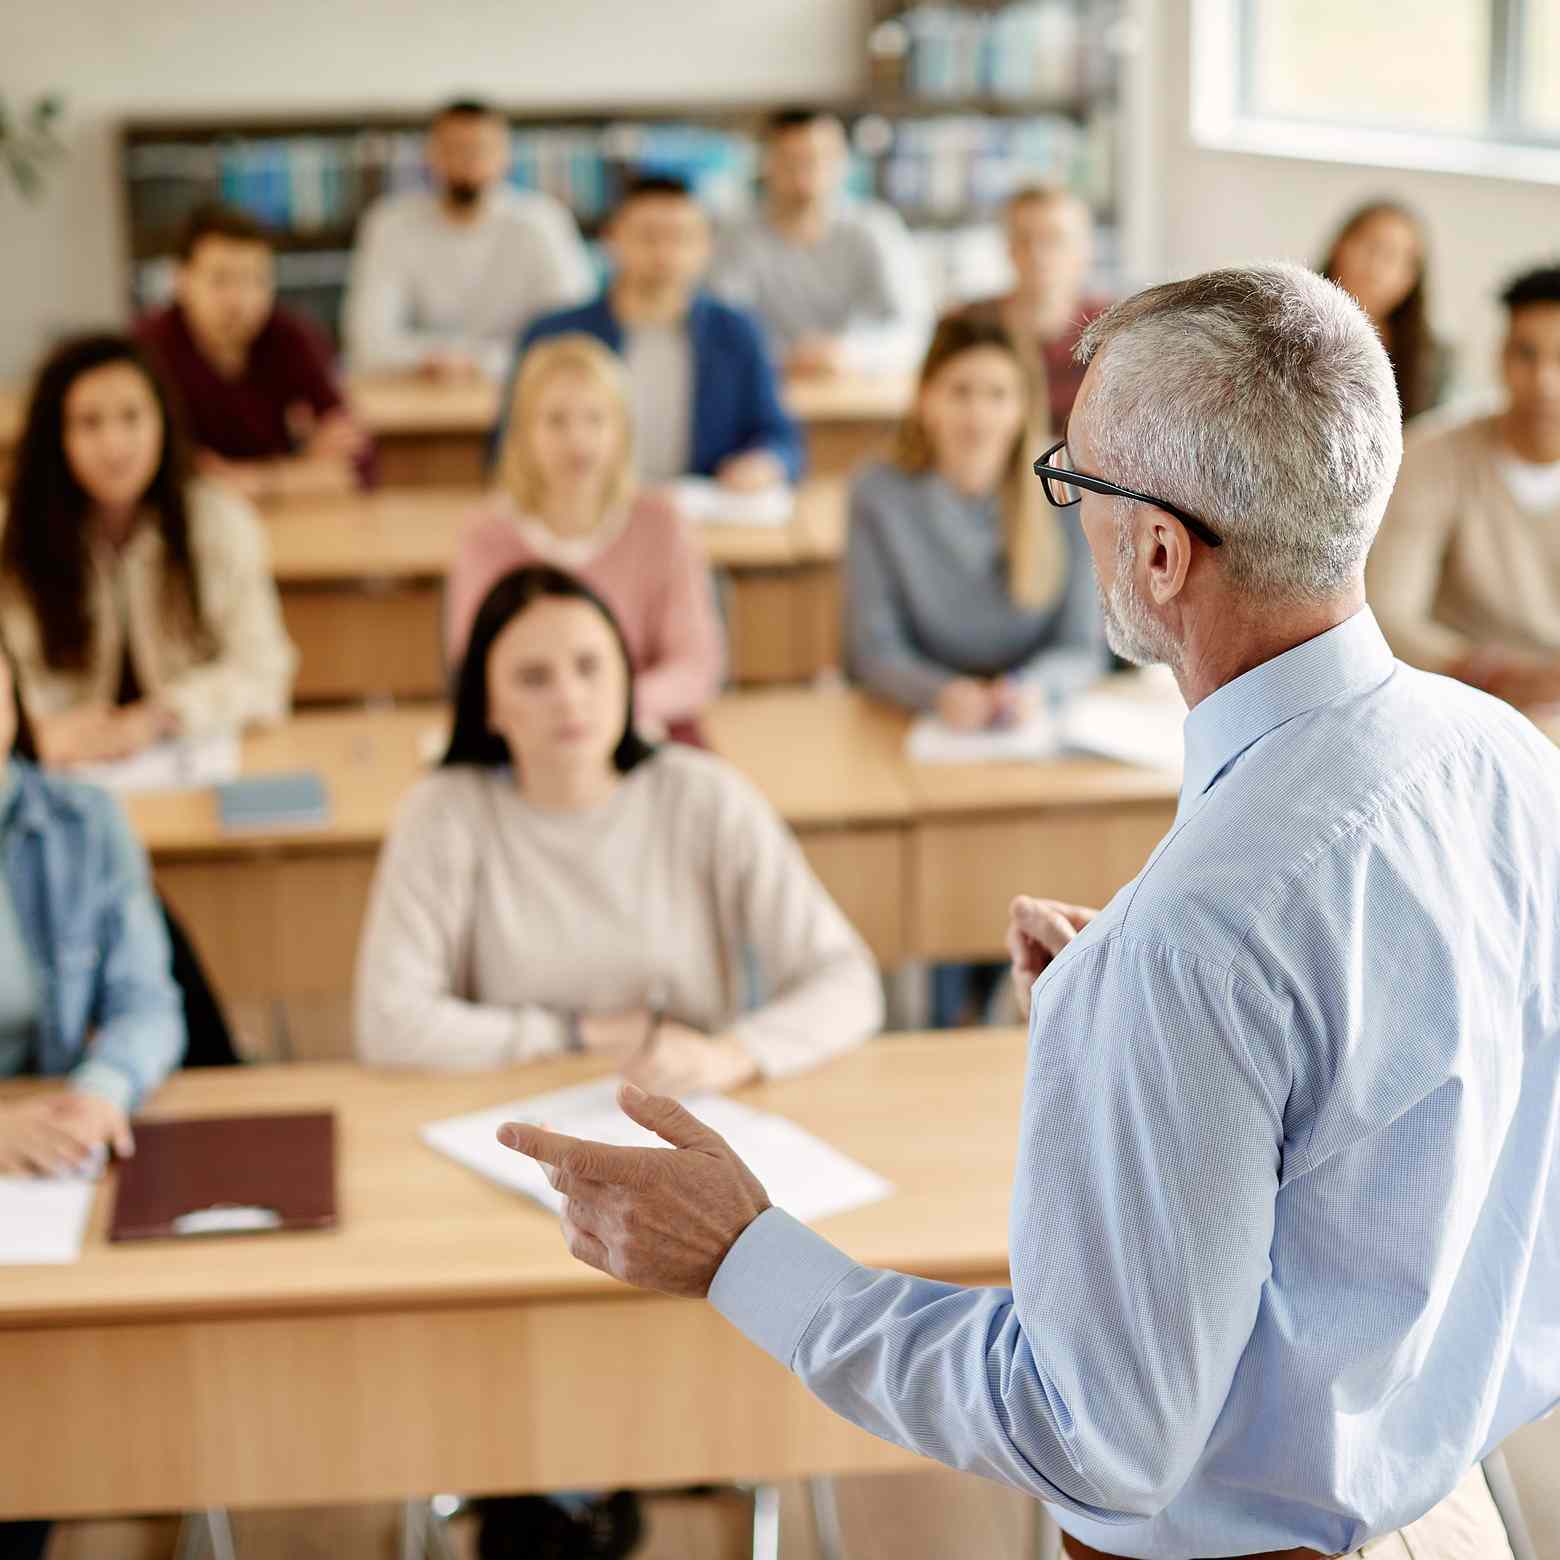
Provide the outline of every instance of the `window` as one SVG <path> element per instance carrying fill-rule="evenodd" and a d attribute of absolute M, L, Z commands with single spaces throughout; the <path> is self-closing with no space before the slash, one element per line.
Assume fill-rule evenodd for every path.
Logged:
<path fill-rule="evenodd" d="M 1205 144 L 1399 166 L 1424 166 L 1560 181 L 1560 0 L 1202 0 L 1194 0 L 1194 129 Z"/>

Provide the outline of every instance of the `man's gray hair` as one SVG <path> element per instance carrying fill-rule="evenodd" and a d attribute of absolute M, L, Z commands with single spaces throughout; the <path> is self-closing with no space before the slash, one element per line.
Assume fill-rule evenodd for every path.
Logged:
<path fill-rule="evenodd" d="M 1077 352 L 1081 363 L 1096 360 L 1088 410 L 1090 438 L 1103 477 L 1171 502 L 1210 525 L 1226 542 L 1216 554 L 1236 588 L 1265 599 L 1308 603 L 1337 596 L 1358 576 L 1386 506 L 1402 455 L 1401 414 L 1390 360 L 1366 315 L 1343 289 L 1298 265 L 1274 263 L 1215 271 L 1141 292 L 1102 314 L 1086 329 Z"/>

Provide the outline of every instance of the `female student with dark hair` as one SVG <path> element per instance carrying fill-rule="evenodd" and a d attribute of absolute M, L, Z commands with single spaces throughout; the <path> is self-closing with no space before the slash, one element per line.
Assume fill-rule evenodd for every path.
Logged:
<path fill-rule="evenodd" d="M 185 447 L 163 386 L 139 348 L 125 338 L 99 334 L 65 343 L 45 362 L 34 386 L 16 456 L 0 542 L 0 626 L 11 648 L 44 761 L 55 765 L 124 757 L 166 737 L 283 718 L 288 707 L 294 656 L 284 631 L 261 526 L 247 502 L 211 480 L 190 481 Z"/>
<path fill-rule="evenodd" d="M 1001 324 L 953 315 L 940 323 L 922 366 L 916 401 L 901 427 L 894 459 L 863 471 L 854 484 L 846 564 L 846 660 L 851 675 L 880 697 L 913 710 L 934 710 L 953 727 L 973 730 L 1013 720 L 1098 678 L 1107 666 L 1093 570 L 1080 527 L 1056 520 L 1031 473 L 1029 390 L 1024 364 Z"/>
<path fill-rule="evenodd" d="M 366 1062 L 423 1067 L 496 1068 L 573 1050 L 609 1057 L 645 1088 L 670 1093 L 733 1088 L 758 1077 L 795 1074 L 861 1042 L 882 1023 L 881 988 L 869 953 L 809 868 L 793 836 L 749 784 L 718 757 L 676 745 L 650 747 L 632 724 L 633 678 L 623 636 L 605 603 L 586 585 L 549 566 L 529 566 L 499 579 L 477 612 L 458 684 L 453 734 L 442 767 L 409 796 L 384 848 L 365 925 L 357 978 L 357 1048 Z"/>
<path fill-rule="evenodd" d="M 1354 296 L 1378 330 L 1392 363 L 1405 421 L 1439 403 L 1447 393 L 1451 368 L 1451 352 L 1433 336 L 1429 317 L 1427 237 L 1421 220 L 1406 207 L 1393 200 L 1375 200 L 1360 207 L 1347 218 L 1329 248 L 1319 271 Z"/>

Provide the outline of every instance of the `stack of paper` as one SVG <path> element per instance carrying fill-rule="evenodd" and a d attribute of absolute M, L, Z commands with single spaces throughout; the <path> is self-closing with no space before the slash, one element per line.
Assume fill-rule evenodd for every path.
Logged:
<path fill-rule="evenodd" d="M 717 1095 L 701 1094 L 683 1100 L 687 1108 L 725 1139 L 765 1187 L 772 1202 L 804 1221 L 823 1219 L 891 1196 L 893 1185 L 789 1121 Z M 425 1125 L 420 1135 L 430 1146 L 496 1182 L 531 1197 L 555 1213 L 561 1212 L 563 1201 L 535 1162 L 502 1146 L 495 1137 L 500 1126 L 509 1121 L 531 1122 L 562 1134 L 622 1146 L 667 1148 L 666 1144 L 622 1114 L 616 1104 L 616 1080 L 605 1079 Z"/>
<path fill-rule="evenodd" d="M 25 1264 L 63 1264 L 79 1259 L 85 1229 L 97 1186 L 97 1174 L 59 1177 L 0 1176 L 0 1265 Z"/>
<path fill-rule="evenodd" d="M 1127 763 L 1178 774 L 1183 767 L 1186 708 L 1171 677 L 1154 675 L 1158 668 L 1145 673 L 1133 673 L 1103 684 L 1071 700 L 1060 717 L 1060 742 L 1069 749 L 1094 753 Z"/>
<path fill-rule="evenodd" d="M 968 764 L 1038 760 L 1055 756 L 1058 750 L 1058 737 L 1054 722 L 1048 713 L 1042 711 L 1022 722 L 970 731 L 951 727 L 934 715 L 922 715 L 913 722 L 907 740 L 907 753 L 912 762 L 922 764 Z"/>
<path fill-rule="evenodd" d="M 708 478 L 688 477 L 671 484 L 671 492 L 675 505 L 685 518 L 695 523 L 763 527 L 781 527 L 789 522 L 795 510 L 795 494 L 791 488 L 778 486 L 754 492 L 735 492 Z"/>
<path fill-rule="evenodd" d="M 161 742 L 127 759 L 75 766 L 69 771 L 73 777 L 118 793 L 199 789 L 236 779 L 241 767 L 240 744 L 236 733 L 224 732 L 197 739 Z"/>

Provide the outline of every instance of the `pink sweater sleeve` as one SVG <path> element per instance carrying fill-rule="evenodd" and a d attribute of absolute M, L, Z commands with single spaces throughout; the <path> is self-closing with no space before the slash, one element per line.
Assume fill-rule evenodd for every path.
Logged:
<path fill-rule="evenodd" d="M 445 588 L 444 621 L 446 668 L 453 673 L 464 654 L 477 611 L 491 586 L 503 575 L 528 560 L 529 553 L 522 539 L 498 516 L 483 509 L 474 515 L 462 538 Z"/>
<path fill-rule="evenodd" d="M 709 568 L 682 518 L 663 500 L 646 498 L 634 524 L 641 527 L 645 549 L 640 555 L 648 571 L 653 567 L 657 583 L 649 617 L 649 639 L 644 665 L 636 681 L 636 711 L 640 719 L 664 725 L 697 717 L 718 693 L 724 671 L 725 645 Z"/>

